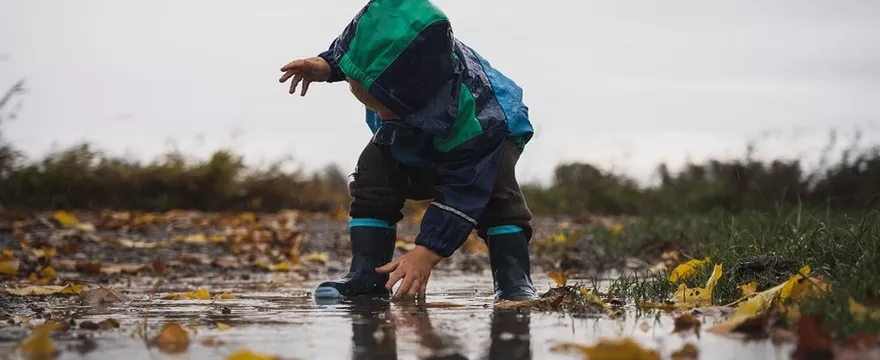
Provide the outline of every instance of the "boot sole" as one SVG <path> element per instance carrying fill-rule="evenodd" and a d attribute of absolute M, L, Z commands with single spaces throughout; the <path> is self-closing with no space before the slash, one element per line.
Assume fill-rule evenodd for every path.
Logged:
<path fill-rule="evenodd" d="M 329 287 L 322 287 L 316 289 L 314 293 L 314 297 L 320 299 L 341 299 L 345 298 L 337 289 Z"/>

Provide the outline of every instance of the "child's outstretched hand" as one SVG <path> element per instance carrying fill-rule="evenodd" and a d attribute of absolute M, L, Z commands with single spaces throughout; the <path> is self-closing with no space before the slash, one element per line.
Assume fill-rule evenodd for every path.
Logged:
<path fill-rule="evenodd" d="M 426 247 L 420 246 L 416 246 L 414 249 L 403 255 L 398 257 L 387 264 L 375 270 L 380 274 L 386 274 L 390 273 L 390 278 L 385 287 L 390 290 L 401 279 L 402 281 L 401 285 L 393 295 L 393 300 L 398 300 L 404 298 L 415 298 L 424 299 L 427 285 L 433 267 L 442 260 L 442 257 Z"/>
<path fill-rule="evenodd" d="M 280 81 L 282 84 L 293 76 L 289 91 L 290 95 L 294 93 L 299 83 L 302 82 L 301 96 L 305 96 L 308 90 L 310 83 L 314 81 L 320 82 L 329 81 L 332 69 L 329 64 L 323 59 L 319 57 L 311 57 L 313 58 L 301 59 L 293 61 L 284 66 L 280 70 L 285 73 L 281 76 Z"/>

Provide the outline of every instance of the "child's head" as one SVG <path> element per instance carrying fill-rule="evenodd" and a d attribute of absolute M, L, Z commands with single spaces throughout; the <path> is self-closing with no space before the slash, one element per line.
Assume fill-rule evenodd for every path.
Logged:
<path fill-rule="evenodd" d="M 369 109 L 375 111 L 381 120 L 391 120 L 396 119 L 399 117 L 378 101 L 363 85 L 363 84 L 353 79 L 348 78 L 351 93 L 363 104 Z"/>

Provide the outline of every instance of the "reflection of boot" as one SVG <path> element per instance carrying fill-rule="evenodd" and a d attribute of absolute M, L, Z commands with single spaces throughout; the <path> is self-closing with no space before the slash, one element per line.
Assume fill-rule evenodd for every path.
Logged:
<path fill-rule="evenodd" d="M 376 299 L 366 298 L 362 300 L 357 300 L 351 304 L 352 324 L 352 360 L 397 360 L 396 336 L 394 327 L 386 324 L 386 315 L 390 307 L 389 302 Z"/>
<path fill-rule="evenodd" d="M 487 242 L 494 284 L 496 301 L 505 300 L 531 300 L 537 298 L 530 274 L 530 265 L 527 234 L 516 226 L 507 225 L 492 228 L 488 230 Z"/>
<path fill-rule="evenodd" d="M 498 310 L 493 313 L 491 324 L 491 343 L 490 343 L 488 360 L 502 359 L 521 360 L 527 360 L 532 359 L 530 335 L 530 319 L 528 313 L 521 313 L 517 311 L 512 311 Z"/>
<path fill-rule="evenodd" d="M 396 235 L 396 231 L 386 223 L 377 220 L 367 219 L 353 219 L 350 231 L 352 259 L 349 271 L 342 279 L 338 280 L 325 282 L 318 285 L 314 293 L 315 298 L 322 299 L 347 298 L 364 295 L 381 296 L 389 296 L 391 292 L 384 287 L 389 278 L 388 275 L 381 275 L 376 273 L 375 269 L 388 263 L 392 260 Z"/>

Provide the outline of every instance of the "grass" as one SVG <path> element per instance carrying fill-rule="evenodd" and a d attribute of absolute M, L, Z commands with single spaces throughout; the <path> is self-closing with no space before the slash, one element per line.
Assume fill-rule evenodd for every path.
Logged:
<path fill-rule="evenodd" d="M 814 273 L 820 274 L 832 287 L 824 297 L 807 299 L 801 303 L 802 312 L 821 313 L 825 325 L 835 330 L 835 336 L 842 338 L 860 331 L 877 332 L 880 328 L 880 319 L 858 319 L 851 315 L 847 305 L 850 298 L 876 309 L 880 304 L 880 211 L 870 211 L 852 214 L 830 214 L 824 211 L 792 211 L 775 213 L 748 212 L 738 215 L 710 214 L 698 216 L 657 217 L 637 219 L 625 224 L 624 231 L 616 235 L 604 228 L 590 228 L 582 231 L 575 241 L 587 241 L 599 247 L 611 258 L 640 257 L 649 262 L 659 260 L 657 252 L 673 250 L 680 255 L 679 262 L 710 257 L 713 264 L 723 264 L 724 271 L 714 290 L 714 304 L 728 304 L 742 297 L 740 285 L 755 281 L 760 291 L 782 283 L 804 265 L 810 265 Z M 648 276 L 644 274 L 626 274 L 615 280 L 610 287 L 607 295 L 637 302 L 670 299 L 677 286 L 668 282 L 668 270 Z M 704 286 L 712 267 L 706 266 L 685 283 L 690 287 Z"/>

